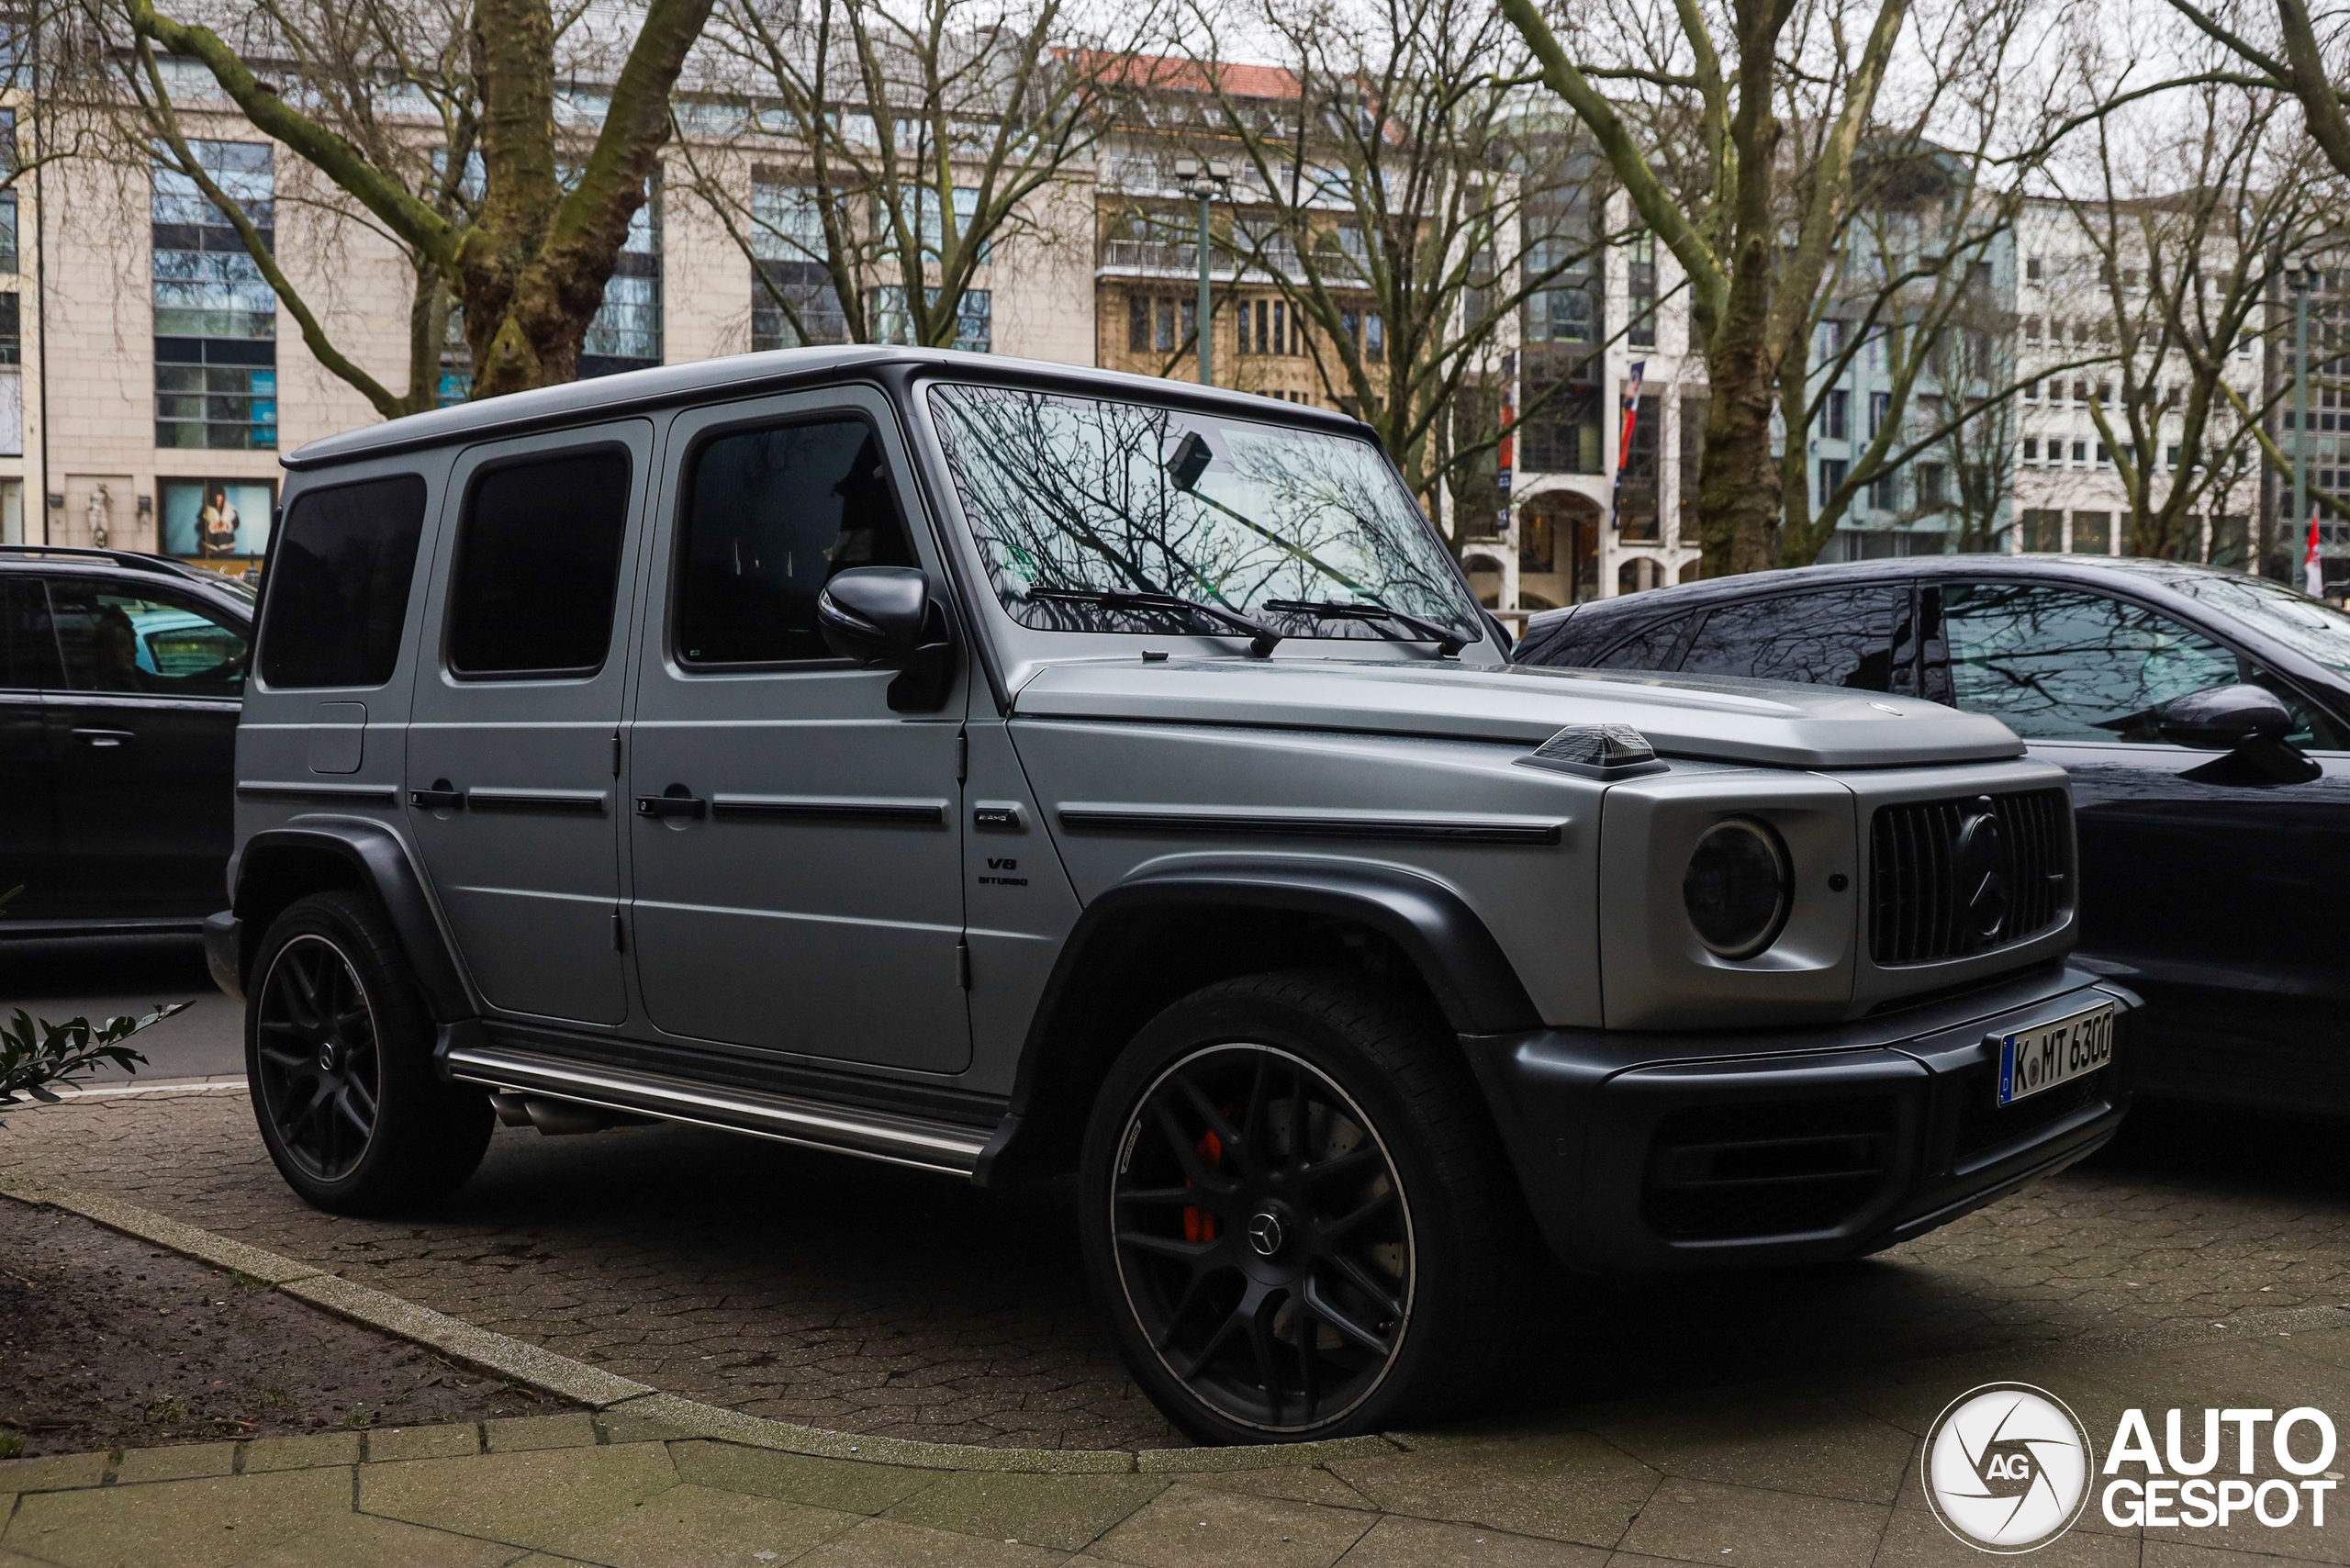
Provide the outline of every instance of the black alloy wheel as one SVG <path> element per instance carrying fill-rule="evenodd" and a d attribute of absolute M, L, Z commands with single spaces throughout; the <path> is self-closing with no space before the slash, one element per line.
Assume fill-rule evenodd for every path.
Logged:
<path fill-rule="evenodd" d="M 1237 1042 L 1203 1047 L 1168 1067 L 1148 1087 L 1127 1118 L 1110 1203 L 1118 1276 L 1135 1319 L 1160 1362 L 1198 1401 L 1235 1425 L 1273 1436 L 1326 1428 L 1362 1404 L 1393 1370 L 1412 1316 L 1416 1277 L 1412 1211 L 1397 1166 L 1370 1117 L 1329 1076 L 1299 1056 L 1267 1044 Z"/>
<path fill-rule="evenodd" d="M 258 1075 L 252 1086 L 261 1114 L 269 1119 L 279 1147 L 303 1172 L 320 1182 L 341 1182 L 357 1166 L 375 1137 L 383 1089 L 381 1047 L 374 1007 L 352 959 L 327 935 L 303 932 L 276 952 L 254 1002 Z"/>
<path fill-rule="evenodd" d="M 442 1079 L 432 1061 L 436 1025 L 396 933 L 375 899 L 354 889 L 315 892 L 292 902 L 270 922 L 249 969 L 244 1055 L 257 1128 L 281 1176 L 306 1202 L 331 1213 L 382 1215 L 437 1198 L 465 1182 L 484 1157 L 494 1120 L 486 1093 Z"/>

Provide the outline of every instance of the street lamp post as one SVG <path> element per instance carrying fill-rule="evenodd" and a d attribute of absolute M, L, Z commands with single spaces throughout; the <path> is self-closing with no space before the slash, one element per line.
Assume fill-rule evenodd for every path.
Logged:
<path fill-rule="evenodd" d="M 1175 161 L 1174 173 L 1180 188 L 1198 201 L 1198 292 L 1195 326 L 1199 385 L 1205 386 L 1214 385 L 1212 351 L 1211 205 L 1218 196 L 1228 196 L 1232 175 L 1229 166 L 1222 160 L 1199 161 L 1186 156 Z"/>

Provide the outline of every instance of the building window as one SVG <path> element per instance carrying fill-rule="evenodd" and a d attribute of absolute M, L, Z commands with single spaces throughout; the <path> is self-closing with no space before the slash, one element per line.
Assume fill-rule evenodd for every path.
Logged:
<path fill-rule="evenodd" d="M 1876 511 L 1891 512 L 1899 510 L 1897 470 L 1880 470 L 1870 482 L 1867 490 L 1867 506 Z"/>
<path fill-rule="evenodd" d="M 2075 511 L 2073 517 L 2071 553 L 2107 555 L 2113 554 L 2111 514 L 2102 511 Z"/>
<path fill-rule="evenodd" d="M 902 287 L 890 286 L 872 290 L 870 312 L 875 342 L 905 346 L 913 345 L 913 325 Z M 957 351 L 991 353 L 991 290 L 965 289 L 958 305 L 956 339 L 951 346 Z M 926 303 L 935 304 L 938 291 L 929 290 Z"/>
<path fill-rule="evenodd" d="M 2055 553 L 2063 550 L 2064 513 L 2059 510 L 2025 510 L 2021 519 L 2021 547 L 2025 552 Z"/>
<path fill-rule="evenodd" d="M 1874 441 L 1890 421 L 1892 398 L 1890 393 L 1874 392 L 1869 395 L 1869 414 L 1868 437 Z"/>
<path fill-rule="evenodd" d="M 2025 438 L 2022 442 L 2022 457 L 2024 462 L 2037 464 L 2039 457 L 2039 441 L 2035 438 Z"/>
<path fill-rule="evenodd" d="M 157 447 L 269 451 L 278 444 L 274 347 L 276 298 L 225 213 L 215 207 L 188 175 L 157 162 L 151 198 Z M 270 145 L 192 140 L 186 145 L 208 177 L 241 211 L 268 244 L 274 245 L 274 175 Z"/>
<path fill-rule="evenodd" d="M 267 552 L 275 491 L 270 482 L 223 478 L 162 479 L 158 482 L 160 508 L 159 529 L 161 552 L 168 555 L 218 564 L 238 563 L 247 570 L 259 564 Z"/>
<path fill-rule="evenodd" d="M 2043 274 L 2043 259 L 2039 256 L 2029 256 L 2026 261 L 2026 279 L 2032 282 L 2042 281 Z"/>
<path fill-rule="evenodd" d="M 1818 465 L 1818 505 L 1825 506 L 1845 481 L 1849 467 L 1845 459 L 1821 459 Z"/>
<path fill-rule="evenodd" d="M 2024 342 L 2029 344 L 2036 344 L 2040 342 L 2042 334 L 2042 320 L 2040 317 L 2033 315 L 2024 317 L 2022 323 L 2022 333 Z"/>
<path fill-rule="evenodd" d="M 1920 509 L 1939 508 L 1945 504 L 1947 492 L 1947 465 L 1937 463 L 1929 463 L 1917 465 L 1917 501 Z"/>
<path fill-rule="evenodd" d="M 753 253 L 751 341 L 752 352 L 767 352 L 820 343 L 845 343 L 848 337 L 845 315 L 823 260 L 826 253 L 822 217 L 813 188 L 786 180 L 767 170 L 755 170 L 751 194 L 749 246 Z"/>
<path fill-rule="evenodd" d="M 1583 364 L 1562 378 L 1555 368 L 1537 364 L 1529 366 L 1526 386 L 1526 403 L 1519 427 L 1520 466 L 1527 472 L 1601 474 L 1600 389 L 1581 378 L 1590 372 Z"/>
<path fill-rule="evenodd" d="M 1643 231 L 1627 243 L 1627 286 L 1629 311 L 1628 343 L 1634 347 L 1651 347 L 1656 344 L 1657 274 L 1654 236 Z"/>
<path fill-rule="evenodd" d="M 1842 389 L 1831 389 L 1826 393 L 1820 412 L 1821 432 L 1826 439 L 1844 440 L 1849 438 L 1849 392 Z"/>
<path fill-rule="evenodd" d="M 2071 461 L 2077 465 L 2085 465 L 2087 462 L 2087 451 L 2085 442 L 2076 441 L 2072 443 L 2071 452 Z"/>
<path fill-rule="evenodd" d="M 2249 548 L 2248 518 L 2244 515 L 2215 515 L 2210 519 L 2210 560 L 2212 566 L 2239 570 L 2246 569 L 2250 561 Z"/>
<path fill-rule="evenodd" d="M 2166 448 L 2166 465 L 2168 468 L 2175 470 L 2180 465 L 2182 449 L 2180 444 L 2173 443 Z"/>
<path fill-rule="evenodd" d="M 579 361 L 579 375 L 582 379 L 659 365 L 663 359 L 663 311 L 660 194 L 656 185 L 632 217 L 611 277 L 607 279 L 602 304 L 588 326 Z"/>
<path fill-rule="evenodd" d="M 1551 276 L 1550 286 L 1532 291 L 1528 297 L 1523 338 L 1529 343 L 1597 342 L 1601 334 L 1597 296 L 1598 275 L 1590 255 L 1575 253 L 1588 250 L 1589 241 L 1551 234 L 1532 240 L 1525 252 L 1525 271 L 1532 277 Z"/>

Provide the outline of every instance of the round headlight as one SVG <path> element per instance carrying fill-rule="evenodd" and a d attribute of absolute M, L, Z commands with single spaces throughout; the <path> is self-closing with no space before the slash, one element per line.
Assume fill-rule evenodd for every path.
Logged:
<path fill-rule="evenodd" d="M 1791 899 L 1791 875 L 1787 853 L 1777 834 L 1770 826 L 1749 818 L 1729 818 L 1708 828 L 1694 850 L 1684 879 L 1684 899 L 1691 926 L 1707 947 L 1717 956 L 1732 959 L 1748 958 L 1766 949 L 1778 936 L 1787 918 Z"/>

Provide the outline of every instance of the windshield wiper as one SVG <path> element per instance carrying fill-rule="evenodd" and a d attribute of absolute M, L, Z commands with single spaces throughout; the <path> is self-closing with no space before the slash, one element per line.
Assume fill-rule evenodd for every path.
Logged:
<path fill-rule="evenodd" d="M 1393 622 L 1414 634 L 1393 641 L 1426 641 L 1435 643 L 1439 656 L 1453 656 L 1467 647 L 1469 640 L 1431 622 L 1379 604 L 1359 601 L 1266 600 L 1260 608 L 1275 613 L 1305 615 L 1323 619 Z"/>
<path fill-rule="evenodd" d="M 1284 634 L 1246 615 L 1212 603 L 1159 591 L 1109 589 L 1032 588 L 1026 598 L 1081 602 L 1115 610 L 1136 610 L 1199 613 L 1249 636 L 1249 653 L 1259 658 L 1268 657 Z"/>

